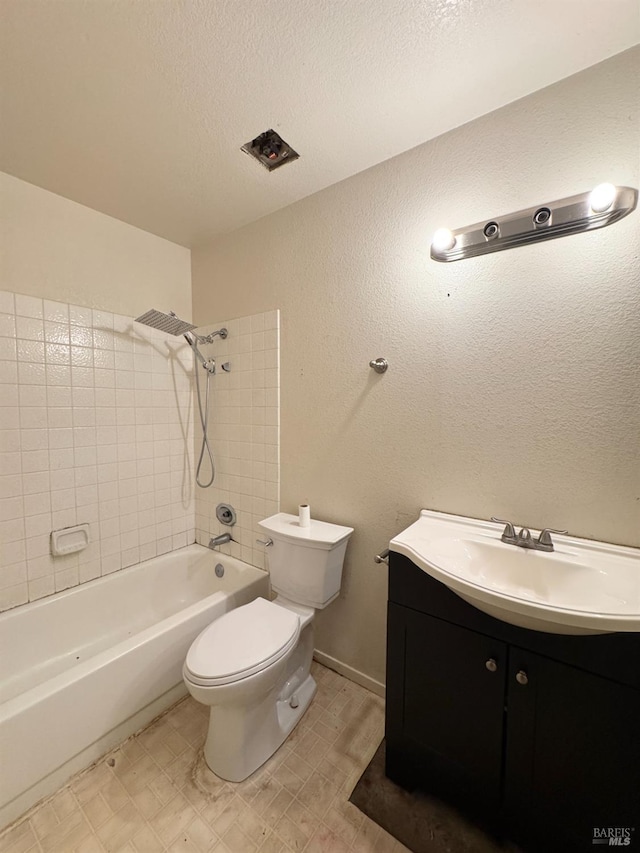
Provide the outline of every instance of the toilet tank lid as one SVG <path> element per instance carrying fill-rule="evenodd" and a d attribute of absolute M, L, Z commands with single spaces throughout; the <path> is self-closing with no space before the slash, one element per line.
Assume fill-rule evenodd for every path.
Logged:
<path fill-rule="evenodd" d="M 278 513 L 259 522 L 259 526 L 275 539 L 279 539 L 318 548 L 330 549 L 347 540 L 353 532 L 353 528 L 312 519 L 308 527 L 301 527 L 297 515 L 285 513 Z"/>

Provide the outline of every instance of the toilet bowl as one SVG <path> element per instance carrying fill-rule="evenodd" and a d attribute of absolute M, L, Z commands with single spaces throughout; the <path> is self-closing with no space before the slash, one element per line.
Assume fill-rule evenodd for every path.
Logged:
<path fill-rule="evenodd" d="M 313 652 L 312 610 L 290 609 L 283 600 L 271 602 L 259 597 L 252 602 L 223 615 L 202 632 L 189 650 L 183 669 L 184 682 L 193 698 L 210 707 L 210 724 L 204 751 L 206 763 L 221 778 L 235 782 L 245 779 L 268 759 L 286 739 L 310 703 L 317 687 L 309 671 Z"/>
<path fill-rule="evenodd" d="M 259 523 L 272 536 L 273 550 L 268 548 L 272 587 L 278 593 L 273 601 L 259 598 L 218 618 L 197 637 L 188 652 L 183 669 L 183 677 L 188 690 L 196 700 L 210 707 L 209 728 L 204 748 L 205 761 L 211 770 L 223 779 L 234 782 L 245 780 L 278 749 L 301 718 L 315 694 L 316 684 L 310 673 L 313 650 L 313 620 L 315 609 L 324 607 L 338 595 L 346 543 L 353 529 L 316 521 L 304 530 L 298 526 L 298 517 L 281 513 Z M 311 548 L 314 552 L 309 560 L 304 556 Z M 293 589 L 295 600 L 285 594 Z"/>

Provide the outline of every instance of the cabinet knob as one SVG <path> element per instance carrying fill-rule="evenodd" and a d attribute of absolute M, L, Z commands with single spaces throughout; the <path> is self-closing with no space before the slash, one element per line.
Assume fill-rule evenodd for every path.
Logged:
<path fill-rule="evenodd" d="M 516 675 L 516 680 L 519 684 L 524 686 L 528 684 L 528 678 L 527 673 L 523 670 L 519 670 Z"/>
<path fill-rule="evenodd" d="M 492 672 L 496 672 L 498 668 L 498 666 L 496 660 L 492 658 L 490 658 L 485 662 L 485 666 L 488 671 Z"/>

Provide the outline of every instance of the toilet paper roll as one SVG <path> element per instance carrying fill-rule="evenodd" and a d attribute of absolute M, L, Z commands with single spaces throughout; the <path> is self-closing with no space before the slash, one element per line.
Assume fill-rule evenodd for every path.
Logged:
<path fill-rule="evenodd" d="M 310 527 L 310 506 L 307 504 L 303 504 L 299 506 L 299 527 Z"/>

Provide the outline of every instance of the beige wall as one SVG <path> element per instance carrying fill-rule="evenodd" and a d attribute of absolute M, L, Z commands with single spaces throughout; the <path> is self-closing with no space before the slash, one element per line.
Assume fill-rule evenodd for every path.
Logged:
<path fill-rule="evenodd" d="M 281 308 L 281 504 L 285 512 L 309 501 L 315 517 L 354 526 L 341 597 L 319 616 L 316 645 L 322 651 L 375 679 L 384 679 L 386 572 L 372 557 L 424 507 L 487 519 L 493 514 L 535 527 L 566 527 L 575 535 L 640 546 L 640 362 L 639 213 L 599 231 L 447 265 L 429 260 L 429 237 L 439 225 L 453 228 L 587 190 L 602 181 L 639 186 L 638 79 L 640 49 L 636 48 L 458 129 L 317 194 L 192 253 L 195 321 Z M 367 365 L 376 355 L 389 358 L 389 372 L 379 377 Z M 302 160 L 288 168 L 305 168 Z"/>
<path fill-rule="evenodd" d="M 174 311 L 187 320 L 191 315 L 190 250 L 11 176 L 0 173 L 0 264 L 3 290 L 136 317 L 150 307 Z"/>

